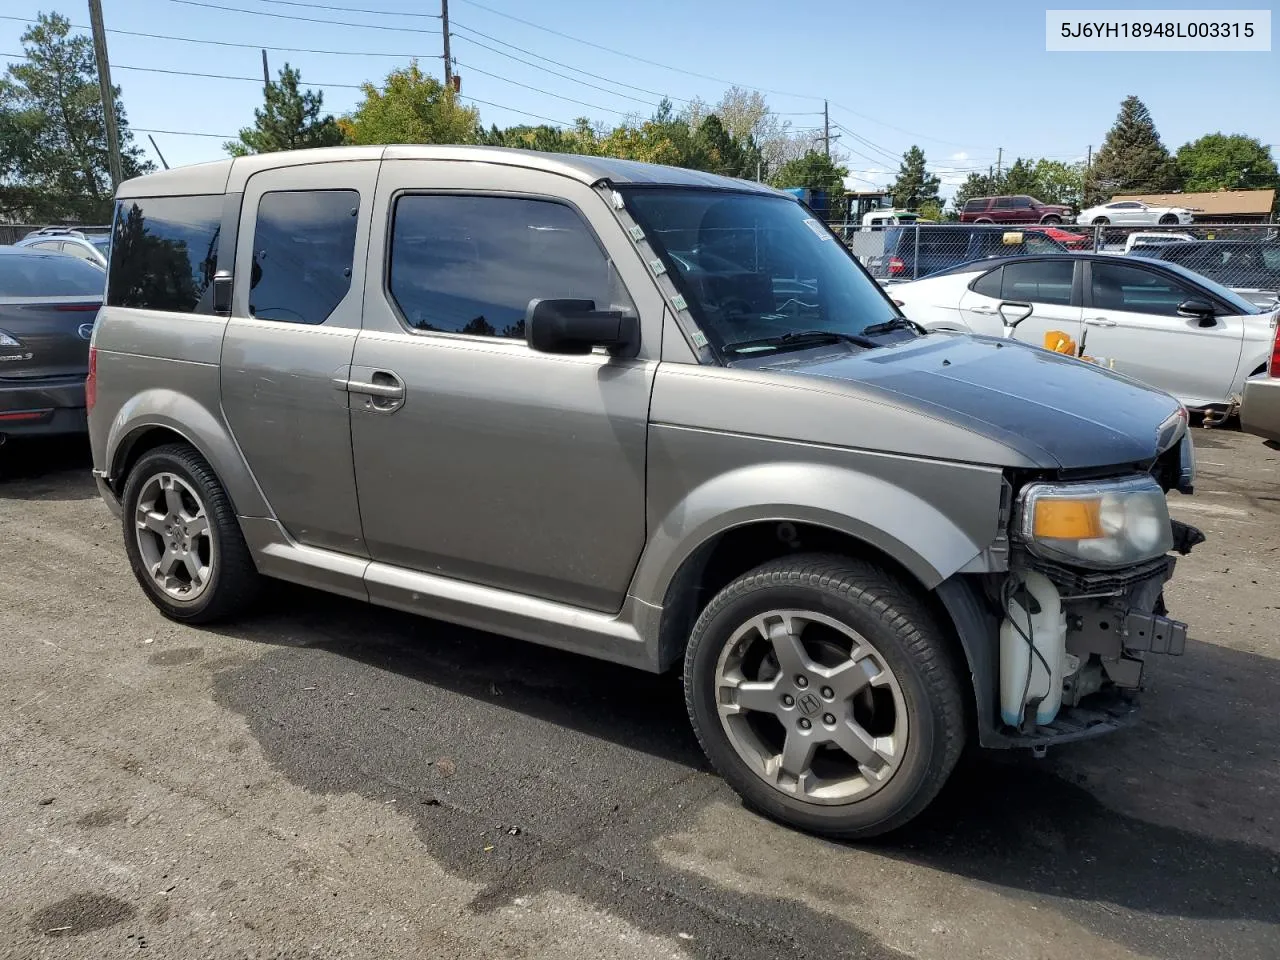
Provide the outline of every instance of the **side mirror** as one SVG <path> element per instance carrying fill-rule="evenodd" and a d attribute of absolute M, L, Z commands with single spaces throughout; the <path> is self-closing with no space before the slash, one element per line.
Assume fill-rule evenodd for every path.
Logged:
<path fill-rule="evenodd" d="M 1182 316 L 1198 320 L 1200 326 L 1205 327 L 1214 326 L 1216 322 L 1214 306 L 1203 300 L 1197 299 L 1188 299 L 1179 304 L 1177 313 Z"/>
<path fill-rule="evenodd" d="M 588 354 L 597 346 L 607 348 L 614 357 L 634 356 L 639 344 L 639 319 L 632 313 L 624 311 L 598 311 L 593 300 L 567 299 L 532 299 L 527 307 L 525 321 L 526 339 L 531 348 L 541 352 L 564 354 Z"/>
<path fill-rule="evenodd" d="M 230 316 L 232 305 L 233 276 L 225 271 L 219 271 L 212 280 L 212 307 L 214 315 L 223 316 Z"/>
<path fill-rule="evenodd" d="M 1033 313 L 1033 308 L 1030 304 L 1005 302 L 1000 304 L 998 310 L 1003 324 L 1007 329 L 1012 330 Z"/>

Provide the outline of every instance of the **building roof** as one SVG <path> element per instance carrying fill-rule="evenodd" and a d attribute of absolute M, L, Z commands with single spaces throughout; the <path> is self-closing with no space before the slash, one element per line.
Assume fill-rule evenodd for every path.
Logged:
<path fill-rule="evenodd" d="M 615 184 L 657 184 L 743 190 L 777 195 L 782 193 L 765 184 L 683 168 L 604 157 L 554 153 L 514 148 L 450 145 L 392 145 L 331 147 L 278 152 L 226 159 L 153 173 L 121 182 L 116 196 L 135 197 L 212 193 L 241 190 L 250 175 L 265 170 L 298 165 L 354 160 L 421 160 L 481 162 L 554 173 L 591 185 L 603 180 Z"/>
<path fill-rule="evenodd" d="M 1212 216 L 1246 215 L 1253 216 L 1270 214 L 1275 201 L 1275 190 L 1256 190 L 1120 195 L 1113 197 L 1111 202 L 1123 200 L 1138 200 L 1154 206 L 1164 206 L 1181 207 Z"/>

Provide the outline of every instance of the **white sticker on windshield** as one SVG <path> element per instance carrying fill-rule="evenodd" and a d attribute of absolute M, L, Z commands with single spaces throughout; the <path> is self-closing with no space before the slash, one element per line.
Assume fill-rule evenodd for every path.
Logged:
<path fill-rule="evenodd" d="M 828 240 L 832 239 L 832 235 L 823 229 L 820 223 L 815 218 L 806 218 L 804 222 L 818 237 L 821 240 Z"/>

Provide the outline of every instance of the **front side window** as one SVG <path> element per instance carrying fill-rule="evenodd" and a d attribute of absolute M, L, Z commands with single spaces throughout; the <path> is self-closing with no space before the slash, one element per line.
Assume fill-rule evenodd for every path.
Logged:
<path fill-rule="evenodd" d="M 221 221 L 222 195 L 127 198 L 117 202 L 108 278 L 108 305 L 183 313 L 208 312 L 206 293 L 217 269 L 217 252 Z"/>
<path fill-rule="evenodd" d="M 1074 262 L 1070 260 L 1047 260 L 1012 263 L 1005 265 L 1001 293 L 1003 299 L 1015 301 L 1069 306 L 1072 298 L 1072 283 Z"/>
<path fill-rule="evenodd" d="M 254 227 L 253 260 L 249 296 L 249 314 L 257 318 L 314 325 L 324 323 L 350 290 L 360 194 L 353 190 L 268 191 L 260 198 Z"/>
<path fill-rule="evenodd" d="M 515 197 L 407 194 L 395 202 L 389 270 L 389 290 L 406 323 L 419 330 L 518 339 L 525 337 L 525 316 L 530 300 L 567 298 L 593 301 L 597 310 L 634 309 L 609 260 L 580 216 L 571 207 L 553 201 Z"/>
<path fill-rule="evenodd" d="M 1187 292 L 1178 284 L 1156 273 L 1131 267 L 1095 262 L 1092 266 L 1092 290 L 1093 306 L 1098 309 L 1125 311 L 1164 316 L 1177 316 L 1178 305 L 1188 298 Z"/>
<path fill-rule="evenodd" d="M 859 266 L 846 249 L 800 204 L 785 198 L 757 194 L 696 189 L 621 187 L 628 208 L 664 261 L 709 342 L 721 353 L 784 350 L 788 334 L 860 335 L 866 329 L 901 320 L 882 289 Z M 900 256 L 913 249 L 914 229 L 894 228 L 903 232 Z"/>

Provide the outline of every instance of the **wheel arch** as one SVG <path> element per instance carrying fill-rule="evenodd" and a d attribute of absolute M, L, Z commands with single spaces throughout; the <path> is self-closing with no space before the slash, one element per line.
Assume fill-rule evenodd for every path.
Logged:
<path fill-rule="evenodd" d="M 124 405 L 111 425 L 106 445 L 107 483 L 117 495 L 122 492 L 126 478 L 140 458 L 150 450 L 170 442 L 186 443 L 202 456 L 223 486 L 237 514 L 241 516 L 271 517 L 271 512 L 237 445 L 220 418 L 192 397 L 169 389 L 154 389 L 141 392 Z"/>
<path fill-rule="evenodd" d="M 724 583 L 755 565 L 800 549 L 823 549 L 878 560 L 925 594 L 977 559 L 988 545 L 916 493 L 874 476 L 837 467 L 775 462 L 744 467 L 716 476 L 689 492 L 652 525 L 648 546 L 633 578 L 631 596 L 663 611 L 659 642 L 659 669 L 665 669 L 679 656 L 688 633 L 690 607 L 699 611 L 709 598 L 704 592 L 731 571 Z M 992 480 L 990 538 L 997 536 L 1000 489 L 999 473 Z"/>

